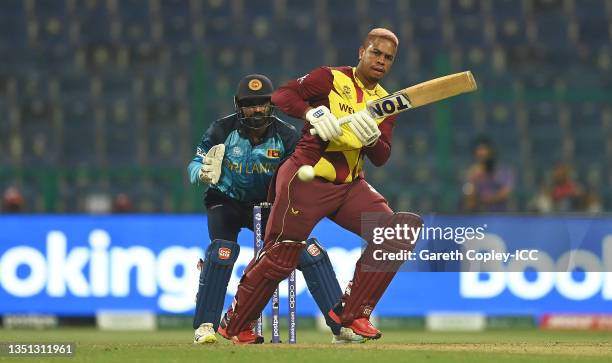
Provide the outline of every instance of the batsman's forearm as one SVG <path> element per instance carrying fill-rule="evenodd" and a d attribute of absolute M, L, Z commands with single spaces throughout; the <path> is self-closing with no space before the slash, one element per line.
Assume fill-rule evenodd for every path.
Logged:
<path fill-rule="evenodd" d="M 272 103 L 286 114 L 292 117 L 303 119 L 306 112 L 311 108 L 309 104 L 301 98 L 297 90 L 293 89 L 294 80 L 286 85 L 281 87 L 272 94 Z"/>
<path fill-rule="evenodd" d="M 385 140 L 379 139 L 373 146 L 369 147 L 365 147 L 365 152 L 370 161 L 377 167 L 384 165 L 389 158 L 391 154 L 391 146 Z"/>
<path fill-rule="evenodd" d="M 383 122 L 378 125 L 381 132 L 381 135 L 376 143 L 371 147 L 366 147 L 364 148 L 366 155 L 375 166 L 379 167 L 385 164 L 391 155 L 391 141 L 393 137 L 393 131 L 396 119 L 394 115 L 386 118 Z"/>

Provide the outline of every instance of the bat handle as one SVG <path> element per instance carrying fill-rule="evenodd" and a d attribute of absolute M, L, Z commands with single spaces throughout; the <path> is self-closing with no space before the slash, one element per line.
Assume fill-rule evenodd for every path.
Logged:
<path fill-rule="evenodd" d="M 338 120 L 340 126 L 345 124 L 349 122 L 350 122 L 349 116 L 344 116 Z M 316 129 L 312 128 L 309 131 L 311 135 L 315 135 L 317 134 Z"/>

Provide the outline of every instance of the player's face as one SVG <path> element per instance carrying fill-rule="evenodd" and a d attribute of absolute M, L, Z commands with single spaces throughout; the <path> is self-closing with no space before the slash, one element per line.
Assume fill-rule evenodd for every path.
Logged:
<path fill-rule="evenodd" d="M 383 78 L 390 69 L 394 61 L 396 52 L 396 47 L 393 42 L 384 38 L 376 38 L 365 47 L 361 47 L 359 52 L 361 72 L 369 79 L 378 81 Z"/>
<path fill-rule="evenodd" d="M 265 131 L 265 127 L 270 123 L 270 116 L 272 113 L 272 106 L 270 102 L 266 102 L 262 103 L 260 102 L 246 101 L 242 107 L 240 107 L 240 110 L 245 119 L 245 123 L 249 128 L 254 129 L 261 129 Z"/>
<path fill-rule="evenodd" d="M 241 107 L 241 109 L 245 117 L 268 116 L 270 113 L 271 106 L 269 102 L 268 102 L 264 104 L 255 105 L 251 106 Z"/>

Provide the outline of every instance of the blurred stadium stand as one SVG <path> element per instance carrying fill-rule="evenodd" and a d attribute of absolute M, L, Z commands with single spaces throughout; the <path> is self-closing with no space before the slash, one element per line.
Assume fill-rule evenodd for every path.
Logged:
<path fill-rule="evenodd" d="M 381 169 L 367 168 L 372 184 L 388 198 L 394 208 L 451 213 L 458 211 L 463 175 L 471 160 L 471 139 L 485 132 L 496 142 L 502 162 L 514 167 L 517 175 L 512 204 L 514 211 L 527 211 L 530 197 L 536 194 L 557 160 L 573 164 L 579 181 L 601 195 L 605 211 L 612 209 L 612 2 L 604 0 L 424 0 L 400 1 L 374 0 L 273 0 L 2 0 L 0 9 L 0 190 L 14 184 L 24 192 L 28 212 L 81 212 L 87 193 L 128 193 L 137 212 L 200 212 L 202 190 L 188 185 L 185 168 L 199 139 L 211 121 L 232 111 L 233 87 L 246 72 L 267 73 L 277 86 L 320 65 L 354 65 L 361 38 L 372 26 L 390 26 L 400 37 L 400 50 L 392 72 L 382 84 L 389 90 L 470 68 L 479 82 L 480 91 L 400 116 L 395 132 L 394 151 L 388 167 Z"/>

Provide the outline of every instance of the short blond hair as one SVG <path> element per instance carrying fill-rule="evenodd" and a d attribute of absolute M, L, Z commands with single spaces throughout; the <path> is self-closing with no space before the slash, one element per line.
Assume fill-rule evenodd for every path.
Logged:
<path fill-rule="evenodd" d="M 399 40 L 397 36 L 393 32 L 388 29 L 384 28 L 374 28 L 369 32 L 364 40 L 363 45 L 365 47 L 367 47 L 369 43 L 373 42 L 374 38 L 383 38 L 388 40 L 392 42 L 397 48 L 399 44 Z"/>

